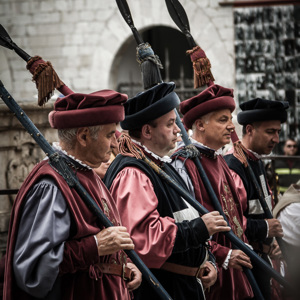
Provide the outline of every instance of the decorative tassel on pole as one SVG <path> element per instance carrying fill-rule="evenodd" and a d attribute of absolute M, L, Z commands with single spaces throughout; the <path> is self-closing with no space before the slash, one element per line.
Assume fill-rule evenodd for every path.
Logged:
<path fill-rule="evenodd" d="M 137 62 L 140 64 L 143 82 L 144 88 L 146 90 L 152 87 L 157 84 L 162 82 L 161 74 L 160 73 L 159 68 L 163 68 L 158 56 L 154 54 L 154 52 L 151 47 L 149 43 L 145 43 L 136 28 L 133 21 L 129 7 L 126 0 L 116 0 L 119 10 L 122 16 L 132 31 L 134 37 L 137 44 L 136 53 Z"/>
<path fill-rule="evenodd" d="M 52 66 L 51 62 L 47 61 L 46 63 L 40 56 L 35 56 L 30 59 L 27 63 L 26 67 L 33 75 L 32 79 L 36 84 L 38 92 L 38 105 L 43 106 L 52 96 L 55 89 L 60 89 L 64 84 L 60 79 L 55 71 Z"/>
<path fill-rule="evenodd" d="M 160 73 L 159 69 L 163 69 L 163 67 L 159 58 L 154 52 L 152 49 L 150 44 L 146 42 L 146 43 L 139 44 L 136 49 L 137 50 L 136 55 L 136 59 L 139 64 L 141 68 L 142 77 L 143 81 L 144 89 L 146 90 L 152 87 L 157 84 L 162 82 L 161 74 Z"/>
<path fill-rule="evenodd" d="M 202 86 L 206 85 L 215 80 L 211 72 L 211 64 L 204 51 L 198 46 L 197 46 L 192 49 L 185 52 L 189 55 L 193 64 L 194 74 L 194 88 L 202 87 Z"/>
<path fill-rule="evenodd" d="M 0 23 L 0 45 L 11 50 L 14 50 L 21 58 L 27 62 L 27 68 L 33 75 L 33 80 L 36 84 L 38 91 L 38 105 L 42 106 L 50 99 L 53 94 L 54 89 L 58 89 L 63 95 L 68 95 L 74 92 L 61 81 L 52 66 L 50 62 L 46 62 L 39 56 L 32 57 L 22 49 L 15 44 L 3 26 Z"/>

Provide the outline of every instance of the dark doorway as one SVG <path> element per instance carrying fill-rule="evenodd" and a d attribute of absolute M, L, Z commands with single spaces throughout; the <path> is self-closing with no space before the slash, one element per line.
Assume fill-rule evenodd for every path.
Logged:
<path fill-rule="evenodd" d="M 156 55 L 158 55 L 164 67 L 161 71 L 163 81 L 173 81 L 176 85 L 176 91 L 182 100 L 186 99 L 196 94 L 197 92 L 193 87 L 193 71 L 192 64 L 185 51 L 189 49 L 185 36 L 179 30 L 164 26 L 157 26 L 141 31 L 143 40 L 150 44 Z M 139 65 L 136 61 L 136 44 L 133 38 L 129 38 L 118 51 L 116 58 L 112 67 L 112 79 L 114 83 L 114 87 L 120 92 L 126 93 L 131 97 L 143 90 Z"/>

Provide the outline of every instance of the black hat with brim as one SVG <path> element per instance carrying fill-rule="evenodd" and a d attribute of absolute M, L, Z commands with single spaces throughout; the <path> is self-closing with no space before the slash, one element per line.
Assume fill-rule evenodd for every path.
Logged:
<path fill-rule="evenodd" d="M 149 122 L 158 118 L 169 112 L 178 106 L 180 102 L 178 95 L 174 91 L 175 87 L 175 83 L 171 82 L 164 82 L 153 87 L 143 92 L 139 93 L 134 97 L 128 100 L 126 104 L 124 105 L 125 109 L 125 118 L 120 124 L 123 130 L 129 130 L 138 129 Z"/>
<path fill-rule="evenodd" d="M 238 113 L 237 118 L 238 123 L 242 125 L 253 124 L 251 123 L 257 122 L 274 120 L 278 120 L 282 123 L 287 120 L 287 112 L 286 110 L 289 106 L 289 102 L 285 101 L 265 100 L 267 99 L 256 98 L 245 102 L 239 105 L 243 112 Z"/>

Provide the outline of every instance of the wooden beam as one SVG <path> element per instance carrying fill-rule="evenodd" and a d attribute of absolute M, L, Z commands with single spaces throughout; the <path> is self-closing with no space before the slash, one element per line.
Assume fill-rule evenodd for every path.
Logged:
<path fill-rule="evenodd" d="M 284 5 L 300 5 L 300 0 L 239 0 L 235 1 L 223 1 L 219 2 L 219 5 L 222 6 L 227 6 L 242 7 L 261 6 L 265 6 Z"/>

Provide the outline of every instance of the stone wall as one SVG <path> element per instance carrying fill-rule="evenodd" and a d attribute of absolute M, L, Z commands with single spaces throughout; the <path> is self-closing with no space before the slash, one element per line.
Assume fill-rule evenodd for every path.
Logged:
<path fill-rule="evenodd" d="M 0 117 L 1 121 L 0 128 L 0 163 L 1 167 L 0 172 L 0 190 L 14 189 L 18 189 L 24 181 L 27 175 L 38 161 L 39 161 L 46 156 L 30 135 L 22 126 L 12 112 L 11 113 L 4 103 L 0 103 Z M 56 131 L 48 127 L 48 113 L 53 107 L 53 103 L 49 103 L 46 108 L 38 108 L 30 103 L 23 103 L 25 102 L 19 104 L 47 140 L 52 143 L 57 140 Z M 5 248 L 6 240 L 6 232 L 8 228 L 11 207 L 16 194 L 10 195 L 0 195 L 0 253 Z"/>
<path fill-rule="evenodd" d="M 89 92 L 105 88 L 115 88 L 115 82 L 111 82 L 112 65 L 118 50 L 126 40 L 132 36 L 130 29 L 121 16 L 119 12 L 115 1 L 73 0 L 16 0 L 0 0 L 0 15 L 1 23 L 7 30 L 17 45 L 33 56 L 37 54 L 50 61 L 64 82 L 72 89 L 83 92 Z M 233 15 L 231 6 L 221 7 L 218 0 L 186 0 L 181 2 L 186 10 L 190 23 L 191 32 L 194 38 L 205 51 L 212 63 L 214 76 L 219 84 L 234 87 L 233 32 Z M 14 96 L 24 100 L 31 100 L 36 93 L 35 88 L 25 67 L 25 62 L 13 52 L 1 47 L 0 52 L 0 76 L 5 85 L 11 85 L 11 92 Z M 178 29 L 169 15 L 164 1 L 150 0 L 146 1 L 136 0 L 128 0 L 136 28 L 141 31 L 152 26 L 163 25 Z"/>

